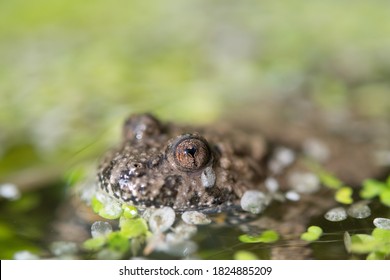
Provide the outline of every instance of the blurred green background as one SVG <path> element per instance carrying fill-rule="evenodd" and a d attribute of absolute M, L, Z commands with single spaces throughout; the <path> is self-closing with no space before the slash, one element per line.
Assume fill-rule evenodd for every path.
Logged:
<path fill-rule="evenodd" d="M 23 146 L 23 161 L 0 163 L 0 171 L 2 175 L 11 169 L 23 167 L 32 162 L 61 160 L 96 140 L 117 142 L 117 129 L 125 116 L 134 111 L 151 111 L 170 119 L 195 122 L 209 121 L 218 117 L 230 104 L 256 96 L 269 96 L 307 92 L 317 102 L 325 106 L 342 108 L 354 102 L 362 114 L 373 116 L 382 114 L 389 110 L 390 62 L 390 2 L 385 0 L 363 1 L 299 1 L 210 1 L 202 0 L 192 1 L 166 0 L 162 1 L 44 0 L 29 1 L 3 0 L 0 4 L 0 154 L 3 159 Z"/>
<path fill-rule="evenodd" d="M 388 118 L 390 110 L 390 2 L 385 0 L 275 1 L 191 0 L 187 1 L 171 0 L 156 1 L 50 0 L 23 1 L 19 0 L 1 0 L 0 5 L 0 183 L 14 177 L 23 182 L 50 175 L 60 174 L 80 159 L 94 159 L 108 146 L 118 141 L 120 124 L 130 112 L 151 111 L 164 118 L 184 122 L 210 122 L 228 111 L 232 104 L 245 103 L 257 98 L 274 98 L 278 96 L 305 96 L 327 110 L 352 110 L 359 115 L 370 118 Z"/>

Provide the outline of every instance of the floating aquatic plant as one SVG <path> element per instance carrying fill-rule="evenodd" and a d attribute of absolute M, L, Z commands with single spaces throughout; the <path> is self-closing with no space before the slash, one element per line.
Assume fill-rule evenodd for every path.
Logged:
<path fill-rule="evenodd" d="M 123 211 L 121 206 L 118 202 L 111 199 L 111 201 L 105 201 L 105 200 L 110 198 L 107 197 L 101 198 L 97 196 L 94 196 L 91 201 L 91 204 L 93 211 L 102 217 L 108 219 L 117 219 L 121 216 Z"/>
<path fill-rule="evenodd" d="M 335 200 L 340 203 L 345 204 L 352 204 L 353 202 L 352 196 L 353 192 L 352 188 L 345 186 L 343 186 L 336 191 L 335 196 Z"/>
<path fill-rule="evenodd" d="M 240 250 L 235 252 L 233 258 L 236 260 L 257 260 L 258 258 L 255 254 L 249 251 L 244 250 Z"/>
<path fill-rule="evenodd" d="M 363 187 L 360 193 L 361 198 L 366 199 L 371 199 L 377 197 L 379 197 L 379 199 L 383 205 L 390 207 L 390 175 L 385 182 L 383 182 L 376 180 L 372 179 L 368 179 L 364 181 L 362 187 Z"/>
<path fill-rule="evenodd" d="M 119 221 L 119 225 L 121 234 L 127 238 L 134 238 L 147 233 L 148 229 L 147 223 L 146 222 L 143 218 L 139 218 L 129 219 L 122 216 Z"/>
<path fill-rule="evenodd" d="M 355 234 L 350 236 L 350 238 L 344 238 L 345 245 L 348 251 L 352 253 L 359 254 L 367 254 L 366 259 L 385 259 L 390 257 L 390 230 L 387 230 L 379 228 L 375 228 L 371 234 Z"/>
<path fill-rule="evenodd" d="M 319 239 L 323 233 L 323 231 L 321 227 L 317 226 L 310 226 L 307 230 L 307 231 L 303 233 L 300 237 L 303 240 L 310 242 L 315 241 Z"/>
<path fill-rule="evenodd" d="M 101 249 L 106 243 L 106 237 L 104 236 L 100 236 L 98 237 L 94 237 L 86 240 L 82 245 L 82 246 L 85 250 L 92 251 L 97 251 Z"/>
<path fill-rule="evenodd" d="M 128 205 L 124 204 L 122 206 L 123 213 L 123 217 L 131 219 L 137 217 L 138 213 L 138 211 L 136 207 L 132 205 Z"/>
<path fill-rule="evenodd" d="M 241 235 L 239 236 L 239 240 L 244 243 L 271 243 L 275 242 L 279 240 L 279 235 L 276 231 L 272 230 L 267 230 L 258 235 L 254 236 L 246 234 Z"/>

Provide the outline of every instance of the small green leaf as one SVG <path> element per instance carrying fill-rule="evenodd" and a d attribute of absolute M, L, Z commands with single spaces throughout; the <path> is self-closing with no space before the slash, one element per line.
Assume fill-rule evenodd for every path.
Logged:
<path fill-rule="evenodd" d="M 322 228 L 321 228 L 317 226 L 310 226 L 307 230 L 307 232 L 306 232 L 301 235 L 301 239 L 309 242 L 314 241 L 319 239 L 323 232 Z"/>
<path fill-rule="evenodd" d="M 128 205 L 124 204 L 122 206 L 123 214 L 122 214 L 125 218 L 129 218 L 130 219 L 134 218 L 138 215 L 138 211 L 136 207 L 132 205 Z"/>
<path fill-rule="evenodd" d="M 372 252 L 377 250 L 378 243 L 373 236 L 366 234 L 357 234 L 352 236 L 351 237 L 351 252 L 356 253 L 361 253 L 363 254 Z"/>
<path fill-rule="evenodd" d="M 389 255 L 390 253 L 390 230 L 383 229 L 379 228 L 375 228 L 372 233 L 372 235 L 378 243 L 378 248 L 377 252 L 381 253 L 385 255 Z"/>
<path fill-rule="evenodd" d="M 384 260 L 386 256 L 386 255 L 380 252 L 373 252 L 369 253 L 366 259 L 369 260 Z"/>
<path fill-rule="evenodd" d="M 108 219 L 116 219 L 120 217 L 123 211 L 120 204 L 114 201 L 110 203 L 105 204 L 103 203 L 94 196 L 91 201 L 91 203 L 93 211 L 102 217 Z"/>
<path fill-rule="evenodd" d="M 261 234 L 264 243 L 271 243 L 276 242 L 279 238 L 279 236 L 277 232 L 272 230 L 266 230 Z"/>
<path fill-rule="evenodd" d="M 271 243 L 276 242 L 279 238 L 279 237 L 278 233 L 272 230 L 267 230 L 263 232 L 262 233 L 262 234 L 255 236 L 251 236 L 247 234 L 244 234 L 239 236 L 239 240 L 244 243 L 261 243 L 259 242 L 266 243 Z"/>
<path fill-rule="evenodd" d="M 106 243 L 106 241 L 105 237 L 101 236 L 98 237 L 89 239 L 84 242 L 82 246 L 85 249 L 91 251 L 97 251 L 103 247 Z"/>
<path fill-rule="evenodd" d="M 385 243 L 390 243 L 390 230 L 383 229 L 377 228 L 375 228 L 372 233 L 372 236 L 377 240 L 379 240 Z"/>
<path fill-rule="evenodd" d="M 387 188 L 381 192 L 380 195 L 380 199 L 381 203 L 385 205 L 386 206 L 390 207 L 390 189 L 387 189 Z"/>
<path fill-rule="evenodd" d="M 128 238 L 133 238 L 147 233 L 148 229 L 148 227 L 146 221 L 142 218 L 135 218 L 130 219 L 123 217 L 120 218 L 119 226 L 121 230 L 121 233 Z"/>
<path fill-rule="evenodd" d="M 335 200 L 340 203 L 346 204 L 350 204 L 353 203 L 352 195 L 353 193 L 352 189 L 349 187 L 344 186 L 337 190 L 337 191 L 335 194 Z"/>
<path fill-rule="evenodd" d="M 130 244 L 129 239 L 120 232 L 112 232 L 112 233 L 108 235 L 107 240 L 108 238 L 108 245 L 111 250 L 118 251 L 124 253 L 128 251 L 130 247 Z"/>
<path fill-rule="evenodd" d="M 237 260 L 258 260 L 258 258 L 254 253 L 244 250 L 240 250 L 234 253 L 234 259 Z"/>
<path fill-rule="evenodd" d="M 373 198 L 377 196 L 386 188 L 386 184 L 382 182 L 372 179 L 368 179 L 363 182 L 363 187 L 360 193 L 361 198 L 365 199 L 369 199 Z"/>
<path fill-rule="evenodd" d="M 91 204 L 92 208 L 95 213 L 99 214 L 100 210 L 104 207 L 103 206 L 102 202 L 101 202 L 94 196 L 91 201 Z"/>

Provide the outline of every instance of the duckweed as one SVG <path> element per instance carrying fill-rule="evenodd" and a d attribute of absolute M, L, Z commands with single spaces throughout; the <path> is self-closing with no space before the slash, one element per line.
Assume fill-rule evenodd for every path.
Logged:
<path fill-rule="evenodd" d="M 353 192 L 352 188 L 345 186 L 338 189 L 335 194 L 335 200 L 340 203 L 345 204 L 352 204 L 353 202 L 352 196 Z"/>
<path fill-rule="evenodd" d="M 279 240 L 279 235 L 276 231 L 272 230 L 267 230 L 256 236 L 252 236 L 247 234 L 240 235 L 238 239 L 242 242 L 245 243 L 273 243 Z"/>
<path fill-rule="evenodd" d="M 302 234 L 300 238 L 303 240 L 310 242 L 315 241 L 319 239 L 323 233 L 323 231 L 321 227 L 317 226 L 310 226 L 305 233 Z"/>

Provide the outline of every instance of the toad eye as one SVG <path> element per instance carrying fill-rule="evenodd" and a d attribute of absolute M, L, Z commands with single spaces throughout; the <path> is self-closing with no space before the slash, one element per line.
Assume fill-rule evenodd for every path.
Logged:
<path fill-rule="evenodd" d="M 211 155 L 210 149 L 206 140 L 198 136 L 192 135 L 184 135 L 177 140 L 173 145 L 170 152 L 172 157 L 173 157 L 173 161 L 177 168 L 183 171 L 188 171 L 192 172 L 200 170 L 204 167 L 209 163 L 212 156 Z"/>

